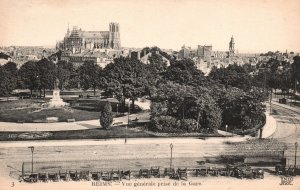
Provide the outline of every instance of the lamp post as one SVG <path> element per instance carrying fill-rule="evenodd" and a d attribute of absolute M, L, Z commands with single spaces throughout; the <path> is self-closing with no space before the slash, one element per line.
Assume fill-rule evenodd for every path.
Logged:
<path fill-rule="evenodd" d="M 172 154 L 173 144 L 171 142 L 170 147 L 171 152 L 170 161 L 170 171 L 172 167 Z"/>
<path fill-rule="evenodd" d="M 270 108 L 270 115 L 272 115 L 272 103 L 271 105 L 272 99 L 272 89 L 271 87 L 270 96 L 269 106 Z"/>
<path fill-rule="evenodd" d="M 117 104 L 117 117 L 118 115 L 118 102 Z"/>
<path fill-rule="evenodd" d="M 228 126 L 229 125 L 225 125 L 226 131 L 226 138 L 228 136 L 227 132 Z"/>
<path fill-rule="evenodd" d="M 296 162 L 297 159 L 297 150 L 298 144 L 299 143 L 295 142 L 295 167 L 296 169 L 297 161 Z"/>
<path fill-rule="evenodd" d="M 31 147 L 27 147 L 31 149 L 32 157 L 32 174 L 33 172 L 33 158 L 34 146 L 29 146 Z"/>
<path fill-rule="evenodd" d="M 128 106 L 128 124 L 126 125 L 125 134 L 125 143 L 127 143 L 127 129 L 129 125 L 130 119 L 129 120 L 130 110 L 130 101 L 129 99 Z"/>

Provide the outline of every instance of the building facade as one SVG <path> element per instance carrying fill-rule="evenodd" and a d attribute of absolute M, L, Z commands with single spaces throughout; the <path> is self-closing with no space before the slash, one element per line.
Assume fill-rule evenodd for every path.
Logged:
<path fill-rule="evenodd" d="M 209 46 L 205 45 L 204 46 L 198 45 L 197 52 L 197 56 L 202 59 L 202 60 L 206 62 L 210 62 L 211 61 L 212 51 L 212 47 L 210 44 Z"/>
<path fill-rule="evenodd" d="M 196 57 L 198 58 L 196 59 L 200 59 L 205 62 L 209 62 L 211 61 L 212 53 L 212 45 L 198 45 L 197 49 L 192 49 L 189 47 L 182 46 L 181 50 L 178 53 L 178 59 L 183 59 L 188 58 L 192 59 Z"/>
<path fill-rule="evenodd" d="M 120 28 L 118 23 L 110 23 L 109 26 L 109 31 L 84 31 L 76 26 L 75 25 L 71 31 L 70 32 L 69 27 L 63 41 L 57 44 L 57 48 L 63 50 L 68 50 L 72 52 L 73 53 L 80 53 L 86 50 L 88 50 L 92 51 L 95 49 L 120 49 L 121 47 L 120 34 Z"/>

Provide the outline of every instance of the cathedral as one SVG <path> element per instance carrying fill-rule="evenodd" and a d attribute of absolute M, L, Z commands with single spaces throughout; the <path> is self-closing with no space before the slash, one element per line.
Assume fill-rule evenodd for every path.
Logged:
<path fill-rule="evenodd" d="M 83 31 L 80 27 L 80 29 L 76 26 L 75 25 L 71 31 L 70 32 L 69 27 L 63 41 L 58 43 L 57 46 L 58 49 L 71 51 L 73 53 L 80 53 L 87 50 L 93 51 L 95 49 L 120 49 L 121 47 L 119 28 L 119 24 L 117 23 L 110 23 L 109 26 L 109 31 Z"/>

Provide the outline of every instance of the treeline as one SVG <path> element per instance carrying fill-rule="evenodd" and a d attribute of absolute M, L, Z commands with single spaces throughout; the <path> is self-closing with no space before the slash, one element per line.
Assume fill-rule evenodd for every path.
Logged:
<path fill-rule="evenodd" d="M 92 88 L 95 90 L 100 87 L 101 75 L 102 68 L 92 62 L 85 62 L 83 65 L 76 69 L 72 63 L 63 61 L 59 61 L 55 64 L 47 59 L 42 59 L 38 61 L 31 61 L 25 62 L 18 70 L 16 63 L 10 62 L 0 67 L 0 73 L 1 79 L 0 83 L 1 87 L 0 96 L 6 96 L 11 94 L 14 89 L 29 89 L 31 92 L 31 96 L 33 91 L 40 91 L 40 97 L 45 96 L 45 89 L 53 89 L 56 78 L 60 79 L 59 80 L 59 89 L 76 89 L 81 88 L 85 90 Z"/>

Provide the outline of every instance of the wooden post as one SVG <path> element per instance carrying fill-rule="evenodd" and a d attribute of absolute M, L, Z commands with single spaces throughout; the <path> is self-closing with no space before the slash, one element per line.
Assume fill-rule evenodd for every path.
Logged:
<path fill-rule="evenodd" d="M 24 161 L 22 164 L 22 179 L 24 179 Z"/>

